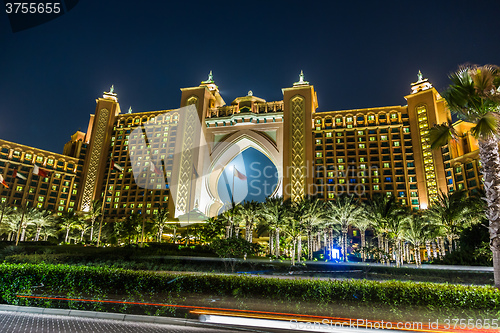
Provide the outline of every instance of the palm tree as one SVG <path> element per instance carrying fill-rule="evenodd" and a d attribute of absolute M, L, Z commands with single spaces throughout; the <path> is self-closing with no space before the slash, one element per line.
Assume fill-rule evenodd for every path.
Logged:
<path fill-rule="evenodd" d="M 342 234 L 342 249 L 343 261 L 346 262 L 347 260 L 347 238 L 349 226 L 357 219 L 361 218 L 361 211 L 359 203 L 355 197 L 346 195 L 346 196 L 337 197 L 335 201 L 329 201 L 330 209 L 330 217 L 340 225 Z"/>
<path fill-rule="evenodd" d="M 470 199 L 466 198 L 467 193 L 464 191 L 458 191 L 448 194 L 440 193 L 437 200 L 433 202 L 429 208 L 424 213 L 425 217 L 435 224 L 442 226 L 443 233 L 447 238 L 449 246 L 448 250 L 450 254 L 455 249 L 454 240 L 457 239 L 460 232 L 463 228 L 475 222 L 479 222 L 482 214 L 475 209 L 477 206 Z"/>
<path fill-rule="evenodd" d="M 302 228 L 306 231 L 307 241 L 308 256 L 309 260 L 313 260 L 313 239 L 312 234 L 316 227 L 324 225 L 327 221 L 329 217 L 328 210 L 326 209 L 324 201 L 318 199 L 313 197 L 308 197 L 298 202 L 297 206 L 298 214 L 298 220 Z M 298 253 L 300 262 L 302 245 L 299 237 L 298 241 L 299 249 Z"/>
<path fill-rule="evenodd" d="M 412 216 L 406 207 L 399 207 L 394 210 L 394 214 L 387 219 L 387 224 L 388 238 L 393 239 L 394 243 L 392 249 L 394 259 L 395 257 L 396 265 L 398 268 L 403 263 L 402 254 L 401 248 L 404 235 L 404 226 L 407 220 Z"/>
<path fill-rule="evenodd" d="M 374 229 L 377 236 L 379 249 L 383 252 L 387 253 L 389 252 L 388 245 L 389 221 L 399 214 L 400 210 L 401 210 L 394 196 L 378 195 L 374 195 L 372 199 L 367 201 L 364 206 L 364 209 L 362 214 L 363 218 L 369 221 Z"/>
<path fill-rule="evenodd" d="M 31 219 L 31 223 L 35 226 L 36 230 L 35 238 L 34 239 L 35 241 L 39 241 L 41 232 L 42 232 L 42 229 L 52 226 L 54 223 L 54 218 L 51 211 L 43 210 L 42 211 L 38 211 L 38 214 L 37 214 Z"/>
<path fill-rule="evenodd" d="M 414 249 L 414 255 L 416 266 L 417 268 L 422 266 L 421 265 L 420 246 L 424 243 L 431 237 L 430 233 L 429 222 L 421 216 L 414 214 L 408 219 L 406 221 L 404 232 L 404 237 L 407 241 L 413 245 Z"/>
<path fill-rule="evenodd" d="M 288 218 L 290 217 L 289 202 L 284 202 L 282 197 L 276 197 L 274 198 L 268 197 L 262 205 L 259 215 L 261 216 L 260 230 L 269 230 L 269 240 L 270 254 L 273 255 L 280 256 L 280 231 L 283 231 Z"/>
<path fill-rule="evenodd" d="M 358 229 L 360 233 L 361 243 L 360 245 L 361 249 L 361 255 L 362 261 L 365 261 L 366 257 L 366 231 L 371 225 L 371 221 L 363 217 L 363 211 L 361 211 L 361 216 L 352 222 L 352 225 Z"/>
<path fill-rule="evenodd" d="M 90 206 L 90 210 L 86 213 L 86 217 L 91 221 L 90 230 L 90 240 L 92 243 L 93 239 L 94 229 L 95 222 L 97 219 L 101 214 L 102 205 L 102 201 L 97 199 L 93 200 Z"/>
<path fill-rule="evenodd" d="M 301 211 L 299 208 L 299 204 L 295 203 L 291 207 L 291 216 L 286 220 L 286 224 L 284 229 L 287 239 L 292 245 L 291 258 L 293 267 L 295 264 L 295 257 L 296 253 L 301 251 L 297 251 L 297 246 L 299 241 L 302 237 L 304 233 L 304 229 L 302 224 L 300 222 L 300 217 Z M 300 255 L 300 253 L 297 254 Z"/>
<path fill-rule="evenodd" d="M 167 208 L 160 208 L 156 214 L 155 212 L 153 219 L 157 232 L 157 241 L 161 243 L 162 240 L 163 230 L 168 221 L 169 216 L 169 212 Z"/>
<path fill-rule="evenodd" d="M 80 221 L 80 217 L 76 214 L 73 212 L 67 212 L 62 214 L 60 217 L 60 219 L 63 229 L 67 230 L 66 231 L 64 243 L 68 243 L 69 239 L 69 233 L 71 229 L 75 228 L 75 227 Z"/>
<path fill-rule="evenodd" d="M 252 201 L 248 201 L 241 204 L 236 205 L 236 213 L 235 220 L 239 222 L 243 223 L 245 230 L 245 238 L 248 242 L 252 242 L 253 238 L 253 230 L 255 226 L 259 221 L 259 215 L 260 205 L 256 202 Z"/>
<path fill-rule="evenodd" d="M 17 235 L 16 240 L 23 241 L 25 240 L 26 232 L 27 227 L 38 221 L 43 218 L 45 218 L 43 214 L 47 214 L 46 211 L 40 211 L 39 209 L 32 207 L 31 208 L 27 207 L 23 207 L 18 210 L 16 210 L 14 215 L 12 218 L 12 223 L 16 226 L 17 230 Z"/>
<path fill-rule="evenodd" d="M 2 223 L 4 216 L 8 216 L 14 211 L 12 207 L 10 207 L 6 201 L 0 203 L 0 211 L 1 209 L 0 218 L 0 224 Z"/>
<path fill-rule="evenodd" d="M 498 113 L 500 105 L 500 73 L 497 66 L 489 65 L 480 66 L 476 65 L 460 66 L 458 70 L 450 75 L 451 84 L 443 94 L 451 112 L 456 114 L 462 119 L 476 125 L 471 129 L 471 133 L 478 141 L 480 158 L 482 165 L 482 172 L 484 180 L 485 198 L 487 203 L 486 214 L 489 221 L 490 241 L 490 246 L 493 253 L 493 259 L 495 287 L 500 289 L 500 164 L 500 157 L 498 149 L 499 141 L 498 137 L 499 133 L 498 127 L 499 123 Z"/>
<path fill-rule="evenodd" d="M 84 238 L 84 235 L 87 230 L 91 229 L 91 225 L 89 224 L 87 220 L 83 219 L 79 219 L 77 223 L 73 226 L 80 231 L 80 243 L 82 243 Z"/>

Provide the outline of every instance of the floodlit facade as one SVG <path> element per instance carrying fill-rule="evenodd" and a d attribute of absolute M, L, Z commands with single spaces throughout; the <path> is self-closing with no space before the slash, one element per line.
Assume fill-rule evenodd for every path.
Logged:
<path fill-rule="evenodd" d="M 114 220 L 136 213 L 151 215 L 166 206 L 174 217 L 188 216 L 188 223 L 197 222 L 204 217 L 217 215 L 225 207 L 218 184 L 226 167 L 246 149 L 253 148 L 269 159 L 276 168 L 278 181 L 270 194 L 298 201 L 308 195 L 315 195 L 327 201 L 345 193 L 367 198 L 375 194 L 394 195 L 399 201 L 415 210 L 427 208 L 441 191 L 476 190 L 481 187 L 477 142 L 470 135 L 470 124 L 461 121 L 454 125 L 460 135 L 460 141 L 439 150 L 431 150 L 427 134 L 434 124 L 446 122 L 450 116 L 444 100 L 430 82 L 419 73 L 417 81 L 410 85 L 405 105 L 319 112 L 316 91 L 301 72 L 298 81 L 283 90 L 283 100 L 269 102 L 252 94 L 237 98 L 228 105 L 222 97 L 211 73 L 199 86 L 181 89 L 181 108 L 147 112 L 121 112 L 118 97 L 113 88 L 97 99 L 95 113 L 91 115 L 87 132 L 76 132 L 64 147 L 63 155 L 0 140 L 0 174 L 9 188 L 0 185 L 0 200 L 15 206 L 25 205 L 62 212 L 67 211 L 88 211 L 93 200 L 103 199 L 106 219 Z M 44 177 L 32 174 L 35 165 L 49 173 Z M 26 176 L 26 180 L 13 176 L 14 169 Z M 196 111 L 187 116 L 187 106 Z"/>

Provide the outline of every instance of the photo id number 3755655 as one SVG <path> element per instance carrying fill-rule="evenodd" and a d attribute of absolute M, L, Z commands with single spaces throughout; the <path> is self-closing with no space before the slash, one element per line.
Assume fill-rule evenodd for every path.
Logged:
<path fill-rule="evenodd" d="M 4 5 L 6 5 L 6 13 L 9 14 L 57 14 L 61 12 L 61 3 L 57 2 L 52 3 L 50 2 L 8 2 Z"/>

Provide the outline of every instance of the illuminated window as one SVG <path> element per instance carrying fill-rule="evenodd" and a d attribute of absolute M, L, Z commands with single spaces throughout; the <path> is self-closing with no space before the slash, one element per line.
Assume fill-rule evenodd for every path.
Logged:
<path fill-rule="evenodd" d="M 345 168 L 345 166 L 343 165 L 339 165 L 338 168 L 340 170 L 344 170 Z"/>
<path fill-rule="evenodd" d="M 351 117 L 346 117 L 346 122 L 353 122 L 353 118 Z"/>
<path fill-rule="evenodd" d="M 358 133 L 357 131 L 358 135 L 364 135 L 364 131 L 358 131 Z"/>
<path fill-rule="evenodd" d="M 373 181 L 373 183 L 379 183 L 380 181 L 380 179 L 378 178 L 374 178 Z"/>
<path fill-rule="evenodd" d="M 334 197 L 334 193 L 328 193 L 328 197 L 329 199 L 333 199 Z"/>
<path fill-rule="evenodd" d="M 322 157 L 322 152 L 316 152 L 316 157 Z"/>
<path fill-rule="evenodd" d="M 321 142 L 322 144 L 321 139 L 316 139 L 316 144 L 321 144 Z"/>
<path fill-rule="evenodd" d="M 40 163 L 43 162 L 43 157 L 41 156 L 37 156 L 36 161 Z"/>
<path fill-rule="evenodd" d="M 395 113 L 392 113 L 390 117 L 392 119 L 397 119 L 398 117 L 399 116 Z"/>
<path fill-rule="evenodd" d="M 23 191 L 23 186 L 17 186 L 16 189 L 16 191 Z"/>
<path fill-rule="evenodd" d="M 360 143 L 359 145 L 358 143 L 358 147 L 364 149 L 365 148 L 365 144 L 364 143 Z"/>
<path fill-rule="evenodd" d="M 325 136 L 328 137 L 332 137 L 332 133 L 331 132 L 327 132 Z"/>
<path fill-rule="evenodd" d="M 407 127 L 404 127 L 403 129 L 403 133 L 409 133 L 410 131 L 411 130 Z"/>
<path fill-rule="evenodd" d="M 63 206 L 59 206 L 58 209 L 58 211 L 63 211 L 64 209 L 64 207 Z"/>
<path fill-rule="evenodd" d="M 329 177 L 334 177 L 334 173 L 332 172 L 328 172 L 327 175 Z"/>
<path fill-rule="evenodd" d="M 345 179 L 339 179 L 339 184 L 344 184 L 345 183 Z"/>
<path fill-rule="evenodd" d="M 342 118 L 336 118 L 335 121 L 337 124 L 342 122 Z"/>
<path fill-rule="evenodd" d="M 383 163 L 383 167 L 385 168 L 389 168 L 390 167 L 390 163 Z"/>
<path fill-rule="evenodd" d="M 382 135 L 381 138 L 382 141 L 385 141 L 389 138 L 385 135 Z"/>
<path fill-rule="evenodd" d="M 379 190 L 379 185 L 373 185 L 373 190 Z"/>
<path fill-rule="evenodd" d="M 376 137 L 371 136 L 370 138 L 369 136 L 369 141 L 375 141 L 376 139 Z"/>
<path fill-rule="evenodd" d="M 38 201 L 43 202 L 44 201 L 44 197 L 43 196 L 39 196 L 38 199 Z"/>
<path fill-rule="evenodd" d="M 338 158 L 337 161 L 339 163 L 344 163 L 344 159 L 342 158 Z"/>
<path fill-rule="evenodd" d="M 394 141 L 393 145 L 396 147 L 399 147 L 400 146 L 400 142 L 398 141 Z"/>
<path fill-rule="evenodd" d="M 368 120 L 370 121 L 374 121 L 375 120 L 375 116 L 373 115 L 368 115 Z"/>

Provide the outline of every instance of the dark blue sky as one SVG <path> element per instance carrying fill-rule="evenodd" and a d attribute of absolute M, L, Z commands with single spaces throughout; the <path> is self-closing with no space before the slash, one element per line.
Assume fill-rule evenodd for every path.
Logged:
<path fill-rule="evenodd" d="M 123 112 L 131 105 L 134 112 L 175 108 L 180 104 L 180 88 L 199 85 L 211 69 L 226 103 L 253 90 L 254 94 L 269 101 L 282 99 L 281 89 L 296 82 L 301 68 L 318 93 L 320 111 L 405 104 L 404 98 L 419 69 L 441 92 L 448 83 L 447 75 L 463 62 L 500 64 L 500 1 L 226 1 L 99 1 L 81 0 L 74 9 L 53 21 L 28 30 L 12 33 L 4 10 L 0 15 L 0 138 L 58 152 L 75 130 L 86 130 L 89 116 L 95 110 L 95 100 L 114 83 Z"/>

